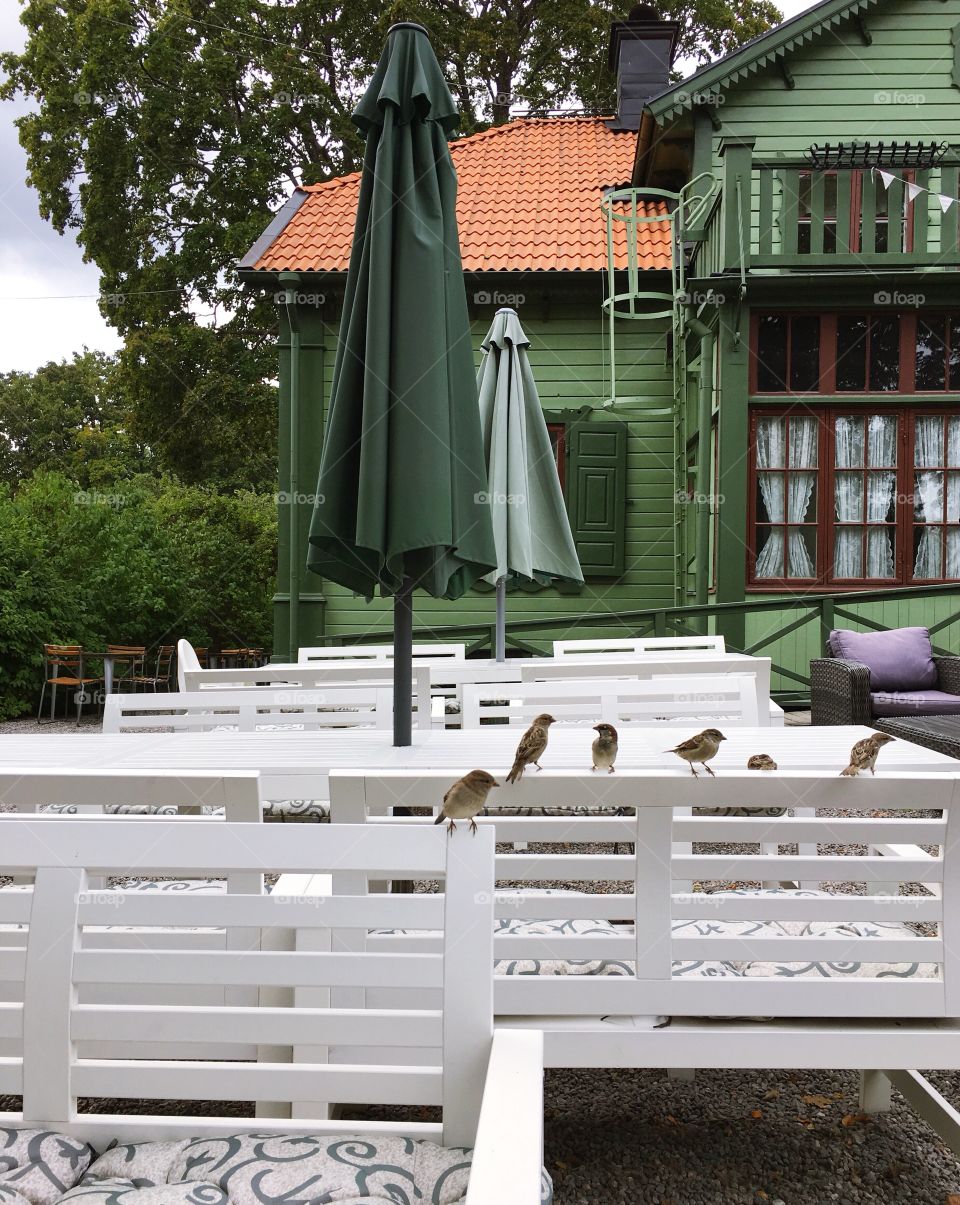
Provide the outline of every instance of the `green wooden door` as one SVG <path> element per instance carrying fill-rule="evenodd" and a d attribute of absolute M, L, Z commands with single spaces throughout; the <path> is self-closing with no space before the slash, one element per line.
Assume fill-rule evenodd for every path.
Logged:
<path fill-rule="evenodd" d="M 626 494 L 626 426 L 618 422 L 571 423 L 567 433 L 569 444 L 569 481 L 567 496 L 571 525 L 581 567 L 585 576 L 617 576 L 624 572 L 624 549 Z"/>

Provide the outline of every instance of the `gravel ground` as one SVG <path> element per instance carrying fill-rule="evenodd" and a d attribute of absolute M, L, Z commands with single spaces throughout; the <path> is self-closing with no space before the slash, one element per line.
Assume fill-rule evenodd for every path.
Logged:
<path fill-rule="evenodd" d="M 549 1070 L 545 1085 L 545 1162 L 554 1179 L 557 1205 L 871 1205 L 960 1205 L 960 1164 L 895 1092 L 893 1112 L 867 1120 L 859 1115 L 857 1074 L 825 1071 L 698 1072 L 693 1082 L 670 1080 L 663 1071 L 615 1070 Z M 77 731 L 72 719 L 37 726 L 34 721 L 0 722 L 0 734 L 35 731 Z M 952 1104 L 960 1108 L 960 1073 L 930 1075 L 930 1079 Z M 240 1101 L 229 1110 L 241 1118 L 250 1116 L 249 1107 Z M 79 731 L 97 731 L 98 724 L 85 719 Z M 164 1102 L 164 1112 L 179 1112 L 177 1102 Z M 794 712 L 787 720 L 804 722 L 808 717 Z M 14 1103 L 0 1097 L 0 1110 Z M 623 890 L 623 884 L 609 885 L 607 890 Z"/>

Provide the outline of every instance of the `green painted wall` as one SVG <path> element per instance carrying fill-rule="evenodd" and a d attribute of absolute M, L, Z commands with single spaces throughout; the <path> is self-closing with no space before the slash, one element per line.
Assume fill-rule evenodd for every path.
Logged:
<path fill-rule="evenodd" d="M 595 407 L 594 420 L 607 422 L 623 417 L 628 426 L 626 532 L 626 571 L 621 578 L 591 580 L 579 595 L 548 589 L 510 593 L 507 616 L 516 619 L 610 609 L 612 631 L 616 631 L 618 611 L 673 603 L 673 528 L 674 460 L 672 423 L 667 418 L 643 420 L 601 408 L 609 389 L 609 365 L 604 353 L 605 333 L 599 302 L 537 302 L 517 307 L 531 343 L 530 358 L 544 409 L 568 411 L 572 416 L 583 406 Z M 309 597 L 300 607 L 300 645 L 309 645 L 331 637 L 356 635 L 387 628 L 391 622 L 391 601 L 378 599 L 368 604 L 331 582 L 322 582 L 304 569 L 300 589 Z M 666 323 L 622 322 L 618 330 L 618 367 L 625 391 L 648 398 L 652 407 L 668 406 L 672 395 L 672 371 L 667 360 Z M 330 305 L 307 313 L 300 323 L 310 331 L 310 340 L 301 332 L 304 379 L 301 413 L 312 416 L 314 434 L 320 407 L 329 398 L 339 317 Z M 455 604 L 417 595 L 415 624 L 493 623 L 493 591 L 472 590 Z M 290 473 L 285 424 L 289 422 L 289 330 L 281 330 L 281 499 Z M 286 555 L 281 556 L 275 649 L 286 649 Z M 473 307 L 473 327 L 476 362 L 495 307 Z M 317 455 L 301 455 L 301 490 L 305 495 L 315 489 Z M 285 543 L 289 508 L 281 501 L 281 548 Z M 299 533 L 305 533 L 310 505 L 305 500 L 300 507 Z"/>

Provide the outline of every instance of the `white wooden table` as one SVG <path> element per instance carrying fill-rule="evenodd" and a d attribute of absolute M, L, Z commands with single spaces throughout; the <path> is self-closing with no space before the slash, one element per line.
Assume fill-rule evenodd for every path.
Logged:
<path fill-rule="evenodd" d="M 493 727 L 477 730 L 414 730 L 412 747 L 394 748 L 390 733 L 370 729 L 326 732 L 93 734 L 67 733 L 0 736 L 0 769 L 76 767 L 136 770 L 212 771 L 252 769 L 261 771 L 264 799 L 328 799 L 327 774 L 330 768 L 399 769 L 449 769 L 451 780 L 474 768 L 484 768 L 499 777 L 508 772 L 520 733 L 516 727 Z M 846 766 L 851 745 L 874 730 L 858 726 L 732 728 L 711 767 L 720 775 L 726 767 L 743 768 L 751 753 L 769 753 L 782 769 L 824 769 L 838 773 Z M 676 763 L 676 774 L 692 778 L 686 765 L 663 751 L 696 729 L 672 723 L 620 729 L 620 768 L 662 769 Z M 592 729 L 586 725 L 554 729 L 543 762 L 543 774 L 589 768 Z M 956 771 L 958 762 L 938 752 L 897 740 L 880 751 L 879 769 L 925 772 Z"/>

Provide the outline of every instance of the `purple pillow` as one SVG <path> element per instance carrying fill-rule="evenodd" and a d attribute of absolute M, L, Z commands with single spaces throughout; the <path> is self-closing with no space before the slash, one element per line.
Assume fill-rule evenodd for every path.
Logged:
<path fill-rule="evenodd" d="M 835 656 L 863 664 L 870 669 L 871 691 L 904 691 L 929 689 L 937 686 L 938 676 L 928 629 L 924 627 L 910 627 L 881 632 L 855 632 L 847 630 L 831 631 L 830 644 Z"/>

